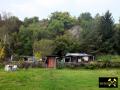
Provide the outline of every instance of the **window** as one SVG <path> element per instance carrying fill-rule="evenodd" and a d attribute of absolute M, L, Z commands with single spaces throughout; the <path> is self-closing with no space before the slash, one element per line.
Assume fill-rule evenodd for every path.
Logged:
<path fill-rule="evenodd" d="M 65 62 L 70 62 L 71 57 L 70 59 L 70 57 L 66 57 L 65 60 Z"/>
<path fill-rule="evenodd" d="M 83 57 L 84 61 L 88 61 L 89 58 L 87 57 Z"/>
<path fill-rule="evenodd" d="M 78 62 L 81 62 L 83 60 L 79 59 L 78 58 Z"/>

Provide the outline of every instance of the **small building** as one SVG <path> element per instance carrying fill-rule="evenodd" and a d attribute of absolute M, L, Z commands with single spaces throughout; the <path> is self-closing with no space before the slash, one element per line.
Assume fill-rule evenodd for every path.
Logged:
<path fill-rule="evenodd" d="M 19 56 L 25 60 L 23 61 L 31 62 L 35 62 L 36 61 L 34 56 Z"/>
<path fill-rule="evenodd" d="M 11 61 L 17 61 L 21 60 L 29 62 L 35 62 L 36 60 L 34 56 L 13 56 L 12 54 L 10 62 Z"/>
<path fill-rule="evenodd" d="M 54 55 L 50 55 L 52 56 L 47 56 L 46 62 L 46 66 L 49 68 L 56 68 L 56 65 L 58 56 Z"/>
<path fill-rule="evenodd" d="M 94 60 L 94 56 L 90 55 L 91 54 L 81 53 L 67 53 L 65 56 L 61 57 L 61 58 L 56 55 L 47 56 L 46 60 L 45 58 L 45 63 L 47 68 L 56 68 L 57 63 L 63 61 L 65 63 L 87 63 Z"/>
<path fill-rule="evenodd" d="M 73 62 L 77 63 L 84 62 L 89 62 L 94 60 L 94 56 L 90 55 L 91 54 L 81 53 L 67 53 L 65 56 L 64 62 Z"/>

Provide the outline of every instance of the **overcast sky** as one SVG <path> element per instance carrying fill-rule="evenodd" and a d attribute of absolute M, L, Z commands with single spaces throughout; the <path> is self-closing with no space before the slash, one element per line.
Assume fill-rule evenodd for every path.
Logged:
<path fill-rule="evenodd" d="M 80 13 L 85 12 L 89 12 L 93 15 L 91 16 L 95 16 L 96 13 L 100 13 L 101 15 L 107 11 L 107 10 L 111 10 L 110 11 L 112 14 L 116 22 L 118 22 L 120 15 L 120 9 L 119 11 L 120 4 L 120 0 L 1 0 L 0 3 L 0 12 L 10 12 L 14 15 L 19 17 L 22 21 L 25 17 L 29 17 L 38 16 L 40 20 L 41 19 L 46 18 L 50 15 L 50 13 L 57 11 L 66 11 L 70 12 L 71 15 L 74 16 L 78 17 L 80 14 Z"/>

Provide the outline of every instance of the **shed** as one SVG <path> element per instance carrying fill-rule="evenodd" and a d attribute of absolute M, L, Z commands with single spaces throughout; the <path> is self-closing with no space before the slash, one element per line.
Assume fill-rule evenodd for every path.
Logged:
<path fill-rule="evenodd" d="M 34 62 L 36 61 L 34 56 L 19 56 L 25 60 L 23 61 Z"/>
<path fill-rule="evenodd" d="M 88 62 L 94 60 L 94 56 L 90 55 L 91 54 L 81 53 L 67 53 L 65 56 L 65 62 L 77 62 L 75 63 L 80 62 Z"/>
<path fill-rule="evenodd" d="M 46 64 L 48 68 L 56 68 L 57 57 L 59 56 L 53 55 L 50 56 L 47 56 Z"/>

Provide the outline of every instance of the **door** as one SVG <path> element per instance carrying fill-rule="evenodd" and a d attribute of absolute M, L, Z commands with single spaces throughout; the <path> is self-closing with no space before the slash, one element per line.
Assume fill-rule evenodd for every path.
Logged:
<path fill-rule="evenodd" d="M 56 66 L 56 59 L 53 57 L 49 57 L 48 62 L 48 68 L 55 68 Z"/>

